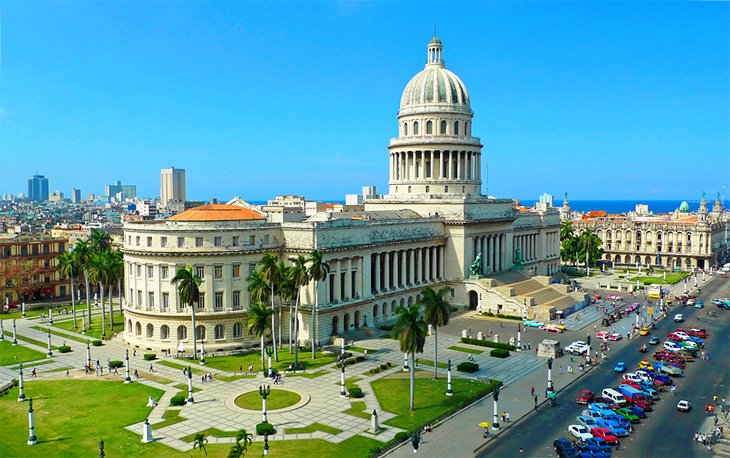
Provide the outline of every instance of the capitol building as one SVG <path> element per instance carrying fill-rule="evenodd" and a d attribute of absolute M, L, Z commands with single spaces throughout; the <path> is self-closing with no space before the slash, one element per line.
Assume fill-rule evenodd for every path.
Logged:
<path fill-rule="evenodd" d="M 390 140 L 388 194 L 365 194 L 362 207 L 355 211 L 321 212 L 297 219 L 278 212 L 268 212 L 237 198 L 229 202 L 193 208 L 163 220 L 128 222 L 124 226 L 125 288 L 125 340 L 136 347 L 154 350 L 192 346 L 191 314 L 171 282 L 177 269 L 190 265 L 202 279 L 200 300 L 196 306 L 196 337 L 205 342 L 206 351 L 241 349 L 258 343 L 247 331 L 245 321 L 250 299 L 247 279 L 265 252 L 284 260 L 319 250 L 331 269 L 325 280 L 302 287 L 299 316 L 291 316 L 285 306 L 284 330 L 298 318 L 301 343 L 315 341 L 322 346 L 361 327 L 374 328 L 394 320 L 397 308 L 417 301 L 424 286 L 452 288 L 448 300 L 456 306 L 532 318 L 546 318 L 550 312 L 580 306 L 583 297 L 551 282 L 551 275 L 559 271 L 560 216 L 557 209 L 539 204 L 532 208 L 519 207 L 511 200 L 482 195 L 482 142 L 473 135 L 473 113 L 465 83 L 444 66 L 442 41 L 435 37 L 428 43 L 426 67 L 412 78 L 402 93 L 397 123 L 398 137 Z"/>

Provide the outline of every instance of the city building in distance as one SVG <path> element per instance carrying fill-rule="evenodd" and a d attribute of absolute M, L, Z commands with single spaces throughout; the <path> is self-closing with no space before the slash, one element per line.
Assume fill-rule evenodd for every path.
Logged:
<path fill-rule="evenodd" d="M 28 180 L 28 198 L 32 201 L 39 202 L 43 202 L 48 200 L 49 196 L 49 181 L 45 176 L 36 174 Z"/>
<path fill-rule="evenodd" d="M 107 198 L 122 197 L 118 200 L 134 199 L 137 195 L 136 190 L 136 185 L 123 185 L 120 180 L 117 180 L 115 184 L 105 185 L 105 195 Z M 117 196 L 120 194 L 121 192 L 121 196 Z"/>
<path fill-rule="evenodd" d="M 253 303 L 248 291 L 248 280 L 264 253 L 271 253 L 284 261 L 319 250 L 331 269 L 323 281 L 302 287 L 299 316 L 283 318 L 285 328 L 298 319 L 301 339 L 321 344 L 361 327 L 375 327 L 395 320 L 397 308 L 415 303 L 424 287 L 451 288 L 450 302 L 464 307 L 524 317 L 547 319 L 552 312 L 586 304 L 586 294 L 570 293 L 565 285 L 552 285 L 550 275 L 559 271 L 559 212 L 545 205 L 532 208 L 517 207 L 511 199 L 498 199 L 482 194 L 481 141 L 472 135 L 472 112 L 466 87 L 456 75 L 445 69 L 440 39 L 435 38 L 427 45 L 427 67 L 413 78 L 404 90 L 398 115 L 398 137 L 390 141 L 388 194 L 379 195 L 373 187 L 364 188 L 362 200 L 355 196 L 350 201 L 357 210 L 327 211 L 323 206 L 305 219 L 301 218 L 302 197 L 282 196 L 260 209 L 237 197 L 226 203 L 200 206 L 161 220 L 128 222 L 124 224 L 125 284 L 125 341 L 141 348 L 191 350 L 193 333 L 205 343 L 206 351 L 231 350 L 257 343 L 244 331 L 248 307 Z M 170 282 L 178 269 L 190 265 L 203 280 L 196 308 L 197 329 L 192 329 L 189 306 L 181 302 L 175 285 Z M 175 169 L 162 170 L 162 206 L 185 196 L 175 192 Z"/>
<path fill-rule="evenodd" d="M 76 204 L 80 204 L 81 202 L 81 191 L 80 189 L 72 188 L 71 199 L 72 203 Z"/>
<path fill-rule="evenodd" d="M 162 209 L 168 210 L 174 212 L 184 211 L 186 196 L 186 178 L 185 169 L 167 168 L 161 169 L 160 182 L 160 202 Z"/>

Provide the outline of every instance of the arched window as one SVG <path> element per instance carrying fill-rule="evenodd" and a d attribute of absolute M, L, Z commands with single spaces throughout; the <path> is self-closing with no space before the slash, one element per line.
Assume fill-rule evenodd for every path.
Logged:
<path fill-rule="evenodd" d="M 442 120 L 440 124 L 440 134 L 446 134 L 447 124 L 445 120 Z"/>
<path fill-rule="evenodd" d="M 154 327 L 151 323 L 146 325 L 146 337 L 148 338 L 152 338 L 154 334 Z"/>
<path fill-rule="evenodd" d="M 240 338 L 242 335 L 242 324 L 240 323 L 235 323 L 233 326 L 233 337 L 236 338 Z"/>
<path fill-rule="evenodd" d="M 456 121 L 454 123 L 454 135 L 459 135 L 459 123 L 460 122 Z"/>
<path fill-rule="evenodd" d="M 182 326 L 178 326 L 177 331 L 177 339 L 180 340 L 187 340 L 187 330 L 186 326 L 180 325 Z"/>
<path fill-rule="evenodd" d="M 128 320 L 127 326 L 127 330 L 130 335 L 133 331 L 133 325 L 131 320 Z"/>
<path fill-rule="evenodd" d="M 378 315 L 378 306 L 376 303 L 373 307 L 373 317 L 377 317 Z"/>
<path fill-rule="evenodd" d="M 382 314 L 383 316 L 387 315 L 387 303 L 383 303 L 382 306 Z"/>
<path fill-rule="evenodd" d="M 413 129 L 414 131 L 414 135 L 419 135 L 419 125 L 417 121 L 415 122 L 414 123 Z"/>
<path fill-rule="evenodd" d="M 162 340 L 168 340 L 170 337 L 170 333 L 169 326 L 167 325 L 162 325 L 160 329 L 161 337 Z"/>
<path fill-rule="evenodd" d="M 214 329 L 215 339 L 224 339 L 225 336 L 224 327 L 222 324 L 217 324 Z"/>
<path fill-rule="evenodd" d="M 206 336 L 206 330 L 204 326 L 200 325 L 196 327 L 196 336 L 197 340 L 205 340 Z"/>
<path fill-rule="evenodd" d="M 137 322 L 135 328 L 135 333 L 137 336 L 141 336 L 142 332 L 141 322 Z"/>
<path fill-rule="evenodd" d="M 433 125 L 432 121 L 428 121 L 426 125 L 426 134 L 430 135 L 433 134 Z"/>

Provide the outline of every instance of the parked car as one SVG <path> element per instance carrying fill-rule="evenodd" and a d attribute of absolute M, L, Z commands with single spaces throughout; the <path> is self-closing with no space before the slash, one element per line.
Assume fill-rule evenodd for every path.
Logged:
<path fill-rule="evenodd" d="M 622 377 L 624 381 L 625 380 L 629 380 L 635 382 L 641 381 L 642 379 L 635 373 L 624 373 Z"/>
<path fill-rule="evenodd" d="M 683 322 L 684 320 L 683 314 L 675 314 L 674 319 L 675 322 Z"/>
<path fill-rule="evenodd" d="M 548 325 L 543 326 L 539 329 L 541 329 L 548 332 L 561 333 L 565 332 L 565 327 L 563 326 L 556 325 L 552 324 L 548 324 Z"/>
<path fill-rule="evenodd" d="M 596 420 L 592 417 L 583 415 L 579 415 L 581 416 L 576 417 L 576 424 L 578 424 L 586 427 L 590 429 L 598 426 Z"/>
<path fill-rule="evenodd" d="M 605 341 L 608 337 L 610 333 L 607 331 L 599 331 L 596 335 L 597 338 Z"/>
<path fill-rule="evenodd" d="M 532 327 L 539 328 L 545 325 L 545 323 L 535 320 L 528 320 L 523 322 L 523 325 L 527 327 Z"/>
<path fill-rule="evenodd" d="M 622 336 L 618 333 L 611 333 L 607 338 L 607 340 L 612 341 L 618 341 L 622 339 Z"/>
<path fill-rule="evenodd" d="M 677 409 L 678 411 L 689 412 L 691 409 L 691 405 L 690 401 L 684 400 L 680 400 L 677 405 Z"/>
<path fill-rule="evenodd" d="M 612 451 L 608 442 L 604 439 L 600 437 L 596 437 L 592 430 L 592 434 L 594 434 L 593 438 L 586 441 L 586 444 L 598 446 L 602 451 L 610 456 Z M 610 430 L 609 433 L 610 436 Z"/>
<path fill-rule="evenodd" d="M 618 440 L 618 437 L 612 433 L 611 429 L 600 427 L 591 429 L 591 433 L 595 438 L 600 439 L 604 441 L 609 444 L 616 444 Z"/>
<path fill-rule="evenodd" d="M 625 372 L 626 368 L 626 364 L 623 362 L 617 362 L 615 366 L 614 367 L 614 371 L 618 373 L 620 373 Z"/>
<path fill-rule="evenodd" d="M 654 336 L 649 339 L 648 343 L 652 345 L 656 345 L 660 343 L 660 339 L 658 337 Z"/>
<path fill-rule="evenodd" d="M 573 458 L 578 457 L 578 452 L 572 444 L 571 442 L 564 438 L 560 438 L 553 441 L 553 446 L 556 453 L 559 458 Z"/>
<path fill-rule="evenodd" d="M 588 390 L 582 390 L 578 396 L 577 395 L 576 402 L 579 404 L 588 404 L 594 401 L 595 395 L 592 391 Z"/>
<path fill-rule="evenodd" d="M 691 336 L 692 336 L 704 339 L 707 338 L 707 330 L 703 328 L 692 328 L 687 331 L 687 333 Z"/>
<path fill-rule="evenodd" d="M 677 352 L 681 350 L 681 347 L 675 342 L 671 341 L 667 341 L 666 343 L 665 341 L 663 347 L 667 350 L 674 352 Z"/>
<path fill-rule="evenodd" d="M 695 302 L 694 307 L 700 309 L 704 307 L 704 303 L 703 300 L 697 299 Z"/>
<path fill-rule="evenodd" d="M 589 429 L 581 425 L 574 424 L 568 426 L 568 430 L 571 435 L 581 440 L 586 440 L 593 437 Z"/>
<path fill-rule="evenodd" d="M 576 341 L 565 347 L 565 352 L 570 353 L 576 355 L 578 355 L 589 352 L 590 348 L 586 342 L 580 341 Z"/>
<path fill-rule="evenodd" d="M 628 435 L 627 429 L 622 426 L 621 422 L 617 419 L 597 418 L 596 420 L 600 427 L 608 429 L 612 435 L 619 437 L 623 437 Z"/>
<path fill-rule="evenodd" d="M 620 408 L 614 411 L 619 415 L 620 415 L 630 422 L 633 423 L 638 423 L 641 419 L 633 413 L 629 408 L 623 407 L 625 408 Z"/>
<path fill-rule="evenodd" d="M 636 405 L 631 405 L 629 408 L 633 414 L 640 418 L 645 418 L 646 416 L 646 412 L 647 410 L 643 408 Z"/>

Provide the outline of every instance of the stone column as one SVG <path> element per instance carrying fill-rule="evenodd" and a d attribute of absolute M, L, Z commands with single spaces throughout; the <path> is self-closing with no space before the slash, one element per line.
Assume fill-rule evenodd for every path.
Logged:
<path fill-rule="evenodd" d="M 415 283 L 418 284 L 422 283 L 422 261 L 423 263 L 422 254 L 422 250 L 420 247 L 415 249 Z"/>
<path fill-rule="evenodd" d="M 348 258 L 346 262 L 346 270 L 345 293 L 345 299 L 350 300 L 354 297 L 353 290 L 355 287 L 352 280 L 352 258 Z"/>
<path fill-rule="evenodd" d="M 390 252 L 386 251 L 383 256 L 384 256 L 384 286 L 383 290 L 388 291 L 392 289 L 392 280 L 390 272 Z"/>
<path fill-rule="evenodd" d="M 430 273 L 431 265 L 430 258 L 431 252 L 431 248 L 429 247 L 425 247 L 427 248 L 424 248 L 425 254 L 424 259 L 425 257 L 424 264 L 425 274 L 424 283 L 427 283 L 431 281 L 431 271 Z"/>
<path fill-rule="evenodd" d="M 342 259 L 338 259 L 329 262 L 334 262 L 335 269 L 334 281 L 332 286 L 334 289 L 334 298 L 336 302 L 341 302 L 343 298 L 342 297 L 341 273 L 342 265 Z"/>
<path fill-rule="evenodd" d="M 394 288 L 397 289 L 400 287 L 400 274 L 401 274 L 399 262 L 400 254 L 400 250 L 393 251 L 393 280 Z"/>
<path fill-rule="evenodd" d="M 381 263 L 380 258 L 380 253 L 374 253 L 376 254 L 371 255 L 375 257 L 375 293 L 379 293 L 380 291 L 380 280 L 381 276 L 380 272 L 381 268 L 380 263 Z"/>

